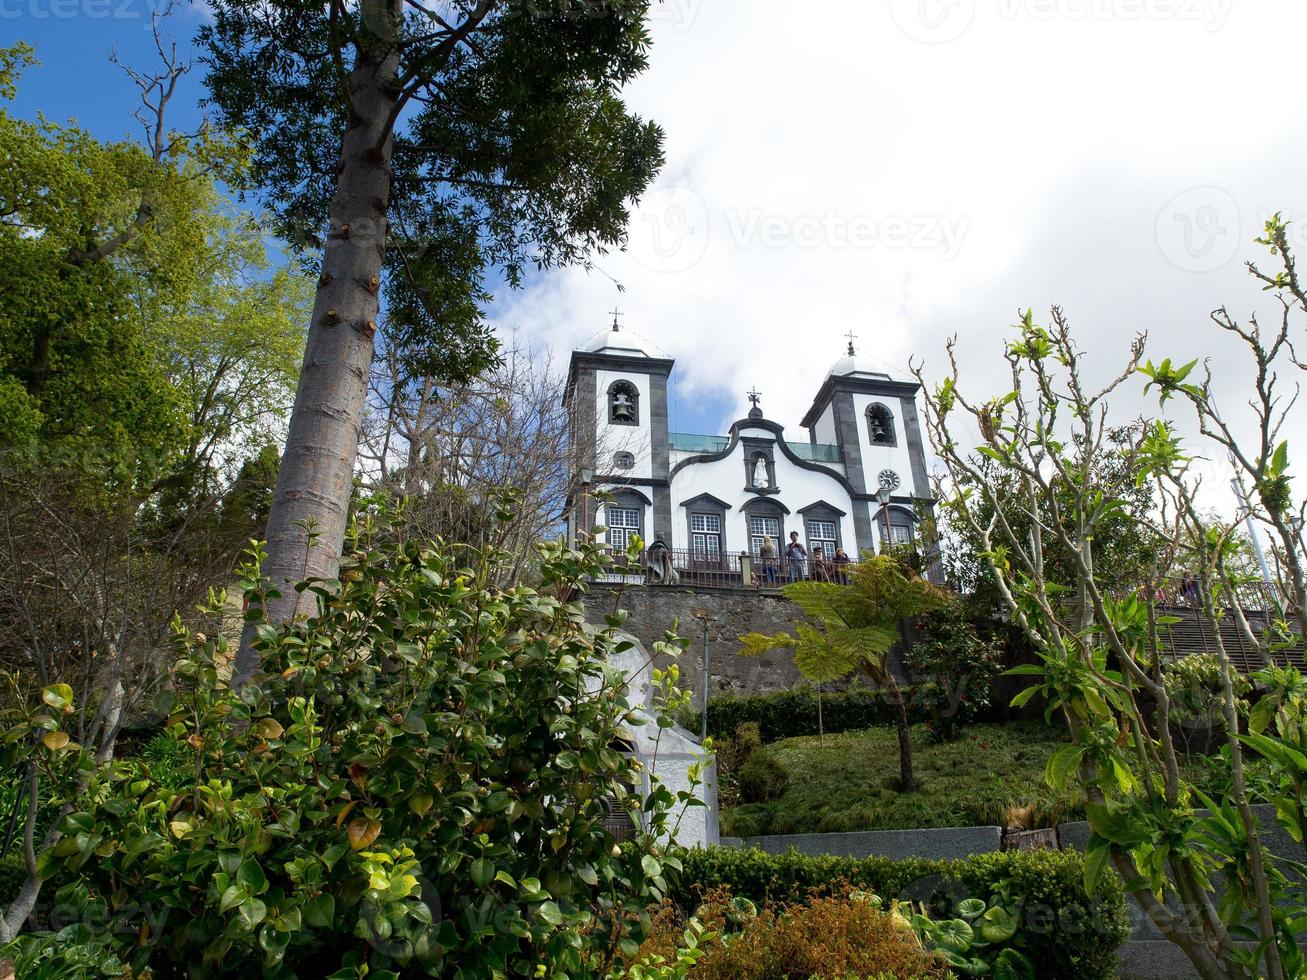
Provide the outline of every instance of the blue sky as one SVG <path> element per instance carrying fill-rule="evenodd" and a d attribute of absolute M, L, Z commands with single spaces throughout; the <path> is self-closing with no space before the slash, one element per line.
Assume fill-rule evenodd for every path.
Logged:
<path fill-rule="evenodd" d="M 1307 192 L 1300 163 L 1307 155 L 1307 106 L 1276 87 L 1265 66 L 1307 28 L 1307 4 L 1293 0 L 947 0 L 885 0 L 839 4 L 840 30 L 797 45 L 789 0 L 665 0 L 653 9 L 651 69 L 626 92 L 629 104 L 667 130 L 667 167 L 632 216 L 630 250 L 597 259 L 594 268 L 551 271 L 494 305 L 495 326 L 565 363 L 568 351 L 607 325 L 615 303 L 625 311 L 624 324 L 677 361 L 671 423 L 681 431 L 719 432 L 748 409 L 745 392 L 757 385 L 769 416 L 794 429 L 852 328 L 861 349 L 901 377 L 914 359 L 935 375 L 947 336 L 960 335 L 967 386 L 978 397 L 1003 391 L 1001 345 L 1019 310 L 1062 304 L 1079 333 L 1091 372 L 1111 375 L 1136 332 L 1147 331 L 1152 358 L 1213 356 L 1222 404 L 1234 414 L 1247 396 L 1246 363 L 1207 318 L 1225 304 L 1238 316 L 1275 313 L 1241 266 L 1262 253 L 1253 243 L 1266 216 L 1278 210 L 1294 220 L 1293 243 L 1307 253 Z M 149 64 L 148 0 L 0 0 L 0 39 L 34 41 L 45 64 L 26 79 L 18 109 L 78 118 L 100 137 L 130 133 L 133 91 L 106 59 L 115 44 L 122 57 Z M 1155 408 L 1139 387 L 1122 393 L 1120 417 Z M 185 86 L 177 108 L 193 112 L 202 87 L 197 76 Z M 176 32 L 185 41 L 199 15 L 182 12 Z"/>
<path fill-rule="evenodd" d="M 15 105 L 18 114 L 31 118 L 39 110 L 57 122 L 73 118 L 98 137 L 108 139 L 136 136 L 136 125 L 130 114 L 136 106 L 136 90 L 123 71 L 108 61 L 114 49 L 125 63 L 148 70 L 158 63 L 149 26 L 153 0 L 84 0 L 75 9 L 56 0 L 5 0 L 0 5 L 0 42 L 7 45 L 22 39 L 35 47 L 40 65 L 25 72 Z M 199 118 L 198 103 L 203 94 L 199 65 L 183 83 L 175 101 L 177 126 L 192 127 Z M 192 51 L 191 38 L 199 22 L 196 10 L 184 6 L 171 17 L 171 29 L 181 51 Z"/>
<path fill-rule="evenodd" d="M 39 111 L 57 123 L 72 119 L 101 139 L 139 138 L 139 129 L 131 114 L 137 104 L 137 91 L 123 71 L 109 61 L 112 51 L 125 63 L 147 71 L 158 63 L 150 28 L 150 11 L 161 5 L 161 0 L 78 0 L 76 6 L 55 0 L 0 0 L 0 45 L 22 40 L 34 45 L 40 64 L 25 71 L 14 107 L 16 114 L 33 119 Z M 193 128 L 201 118 L 200 100 L 204 97 L 203 69 L 191 39 L 200 20 L 195 7 L 182 7 L 166 23 L 181 52 L 188 52 L 197 61 L 191 73 L 180 85 L 170 111 L 170 122 L 181 128 Z M 692 398 L 680 397 L 675 387 L 671 394 L 672 428 L 679 431 L 717 432 L 726 418 L 734 417 L 737 399 L 719 390 L 696 391 Z M 491 317 L 505 335 L 515 331 L 524 343 L 553 348 L 556 359 L 565 359 L 569 345 L 538 337 L 501 318 L 504 308 L 517 305 L 517 297 L 504 296 L 491 307 Z M 614 306 L 597 304 L 592 331 L 578 321 L 573 342 L 581 343 L 589 332 L 606 329 L 605 312 Z M 540 282 L 557 273 L 548 272 L 530 277 L 524 292 L 530 294 L 548 284 Z M 624 304 L 614 286 L 614 303 Z"/>

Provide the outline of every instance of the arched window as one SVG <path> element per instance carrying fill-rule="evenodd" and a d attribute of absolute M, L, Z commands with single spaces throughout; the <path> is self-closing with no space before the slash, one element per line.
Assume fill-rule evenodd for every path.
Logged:
<path fill-rule="evenodd" d="M 628 470 L 633 468 L 635 464 L 635 458 L 632 452 L 626 451 L 619 451 L 614 454 L 613 460 L 615 468 L 621 470 Z"/>
<path fill-rule="evenodd" d="M 887 407 L 879 402 L 868 406 L 866 413 L 869 438 L 872 445 L 896 446 L 897 442 L 893 415 Z"/>
<path fill-rule="evenodd" d="M 635 385 L 625 380 L 620 380 L 613 383 L 608 390 L 609 420 L 610 424 L 631 425 L 639 425 L 639 392 Z"/>

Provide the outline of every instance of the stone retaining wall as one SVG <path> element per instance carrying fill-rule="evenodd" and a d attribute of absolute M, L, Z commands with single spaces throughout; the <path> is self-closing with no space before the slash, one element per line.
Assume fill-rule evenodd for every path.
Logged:
<path fill-rule="evenodd" d="M 756 657 L 741 657 L 739 637 L 748 632 L 773 633 L 794 631 L 795 623 L 805 618 L 795 605 L 779 594 L 754 590 L 631 586 L 619 591 L 615 586 L 593 583 L 583 601 L 589 622 L 599 624 L 612 612 L 616 600 L 629 615 L 623 627 L 649 648 L 671 630 L 691 642 L 680 660 L 681 676 L 679 687 L 693 691 L 696 704 L 701 704 L 704 624 L 692 615 L 697 608 L 708 611 L 709 696 L 754 694 L 792 688 L 802 680 L 789 653 L 781 649 Z"/>
<path fill-rule="evenodd" d="M 962 859 L 977 854 L 1001 850 L 1002 830 L 998 826 L 814 834 L 772 835 L 747 838 L 721 838 L 723 846 L 756 848 L 771 853 L 785 853 L 792 849 L 809 856 L 831 855 L 857 858 L 877 856 L 899 859 L 912 857 L 936 860 Z"/>
<path fill-rule="evenodd" d="M 770 634 L 795 631 L 796 624 L 806 619 L 799 608 L 779 593 L 739 588 L 617 586 L 593 582 L 582 599 L 588 623 L 602 624 L 616 604 L 629 615 L 623 627 L 650 649 L 671 630 L 690 642 L 680 661 L 680 687 L 693 692 L 695 706 L 701 705 L 704 640 L 703 622 L 692 615 L 699 609 L 708 613 L 707 647 L 710 697 L 729 695 L 739 696 L 791 689 L 802 682 L 789 650 L 774 650 L 757 657 L 740 657 L 740 635 L 751 632 Z M 890 656 L 890 669 L 903 676 L 897 651 Z"/>

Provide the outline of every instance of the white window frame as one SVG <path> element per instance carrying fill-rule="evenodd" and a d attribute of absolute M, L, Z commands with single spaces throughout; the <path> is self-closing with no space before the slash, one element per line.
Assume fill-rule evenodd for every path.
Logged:
<path fill-rule="evenodd" d="M 631 535 L 641 533 L 641 511 L 636 508 L 608 506 L 605 513 L 605 522 L 608 528 L 608 544 L 614 551 L 625 552 L 630 542 Z"/>
<path fill-rule="evenodd" d="M 693 557 L 700 560 L 720 560 L 722 553 L 722 519 L 720 515 L 704 513 L 690 513 L 691 549 Z"/>
<path fill-rule="evenodd" d="M 837 527 L 834 521 L 824 520 L 810 520 L 807 522 L 809 555 L 817 554 L 817 545 L 821 546 L 822 556 L 829 559 L 833 558 L 838 545 Z M 820 533 L 826 531 L 830 533 Z"/>
<path fill-rule="evenodd" d="M 781 523 L 778 518 L 769 516 L 750 516 L 748 519 L 750 548 L 751 554 L 759 557 L 763 534 L 769 535 L 772 539 L 773 545 L 779 555 L 781 529 Z"/>

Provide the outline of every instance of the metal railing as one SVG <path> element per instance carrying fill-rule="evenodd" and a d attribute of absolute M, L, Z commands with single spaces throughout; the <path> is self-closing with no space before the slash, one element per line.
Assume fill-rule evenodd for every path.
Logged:
<path fill-rule="evenodd" d="M 735 588 L 779 588 L 792 582 L 807 580 L 847 584 L 849 567 L 856 563 L 851 559 L 840 562 L 830 558 L 812 556 L 800 559 L 789 559 L 784 557 L 762 558 L 746 552 L 700 553 L 685 549 L 667 549 L 679 578 L 678 585 Z M 610 564 L 604 573 L 596 577 L 596 581 L 612 583 L 640 584 L 645 581 L 648 565 L 647 552 L 642 552 L 635 562 L 624 552 L 613 552 Z"/>
<path fill-rule="evenodd" d="M 787 446 L 794 455 L 801 459 L 814 462 L 837 464 L 842 462 L 842 454 L 839 446 L 834 444 L 823 444 L 787 442 Z"/>
<path fill-rule="evenodd" d="M 730 437 L 669 432 L 669 447 L 674 451 L 700 453 L 717 453 L 727 448 L 730 442 Z M 792 454 L 802 460 L 822 463 L 839 464 L 843 459 L 840 447 L 835 444 L 819 444 L 786 441 L 786 446 Z"/>
<path fill-rule="evenodd" d="M 683 433 L 669 433 L 670 450 L 701 453 L 714 453 L 722 451 L 729 445 L 729 437 Z"/>
<path fill-rule="evenodd" d="M 1200 608 L 1199 586 L 1195 580 L 1183 578 L 1170 578 L 1162 581 L 1150 597 L 1146 586 L 1140 585 L 1134 594 L 1141 599 L 1152 598 L 1157 604 L 1185 607 Z M 1263 582 L 1244 582 L 1235 587 L 1234 597 L 1241 609 L 1246 612 L 1258 612 L 1275 611 L 1282 601 L 1277 590 Z M 1220 601 L 1229 603 L 1229 595 L 1223 595 Z"/>

